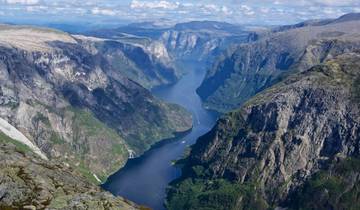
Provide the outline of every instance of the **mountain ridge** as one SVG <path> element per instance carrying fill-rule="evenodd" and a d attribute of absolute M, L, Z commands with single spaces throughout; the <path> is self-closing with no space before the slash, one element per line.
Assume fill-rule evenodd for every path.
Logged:
<path fill-rule="evenodd" d="M 57 159 L 71 164 L 95 183 L 99 177 L 103 181 L 111 174 L 123 166 L 128 158 L 141 154 L 157 141 L 173 137 L 174 133 L 184 131 L 191 128 L 191 116 L 183 108 L 171 104 L 167 104 L 152 96 L 150 92 L 129 79 L 102 55 L 98 53 L 93 53 L 97 50 L 88 45 L 91 40 L 87 40 L 86 44 L 68 34 L 45 29 L 23 28 L 8 26 L 0 30 L 0 34 L 14 34 L 7 39 L 2 39 L 0 49 L 0 116 L 21 132 L 43 151 L 47 157 Z M 34 37 L 38 38 L 32 43 Z M 156 118 L 158 123 L 153 123 Z"/>
<path fill-rule="evenodd" d="M 268 34 L 262 37 L 257 41 L 230 47 L 218 57 L 208 72 L 206 77 L 201 85 L 197 90 L 197 92 L 205 102 L 205 107 L 222 112 L 228 111 L 239 106 L 252 96 L 275 83 L 287 74 L 291 74 L 293 70 L 302 71 L 345 52 L 357 51 L 359 47 L 359 33 L 358 26 L 360 21 L 346 21 L 327 25 L 302 27 Z"/>
<path fill-rule="evenodd" d="M 346 53 L 324 63 L 294 75 L 254 96 L 238 109 L 230 112 L 220 119 L 215 127 L 207 134 L 200 138 L 192 148 L 189 156 L 179 163 L 184 164 L 183 171 L 183 177 L 172 183 L 168 194 L 167 205 L 169 209 L 266 209 L 275 207 L 301 209 L 302 203 L 294 202 L 301 206 L 292 205 L 288 200 L 302 199 L 300 191 L 308 180 L 317 179 L 314 174 L 324 170 L 325 174 L 330 173 L 331 167 L 340 162 L 348 165 L 349 158 L 359 159 L 359 132 L 360 108 L 358 104 L 358 83 L 360 75 L 359 53 Z M 337 206 L 351 206 L 351 200 L 335 200 L 331 197 L 319 204 L 317 209 L 328 209 L 326 203 L 333 202 Z M 341 189 L 334 189 L 329 186 L 323 185 L 323 190 L 342 195 Z M 304 196 L 313 203 L 303 204 L 309 206 L 316 206 L 316 201 Z M 346 179 L 346 175 L 339 175 L 341 180 Z M 338 182 L 341 186 L 347 184 Z M 357 169 L 346 168 L 350 171 Z M 351 180 L 357 183 L 356 179 Z M 225 201 L 227 205 L 223 207 Z"/>

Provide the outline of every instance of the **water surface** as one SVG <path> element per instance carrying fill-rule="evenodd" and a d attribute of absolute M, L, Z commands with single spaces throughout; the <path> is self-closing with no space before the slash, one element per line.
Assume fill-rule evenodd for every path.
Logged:
<path fill-rule="evenodd" d="M 200 85 L 206 71 L 198 65 L 192 64 L 187 64 L 186 67 L 188 72 L 179 82 L 172 86 L 162 87 L 153 90 L 153 94 L 165 101 L 178 104 L 184 107 L 193 114 L 193 129 L 188 133 L 170 141 L 166 141 L 155 146 L 139 158 L 129 160 L 125 167 L 113 175 L 109 177 L 108 181 L 102 187 L 115 195 L 119 195 L 139 204 L 145 205 L 155 210 L 164 210 L 163 202 L 166 195 L 165 191 L 169 183 L 181 175 L 181 170 L 173 166 L 172 162 L 182 157 L 186 148 L 195 143 L 198 138 L 210 130 L 213 126 L 217 118 L 216 114 L 210 111 L 203 109 L 200 98 L 196 93 L 196 88 Z"/>

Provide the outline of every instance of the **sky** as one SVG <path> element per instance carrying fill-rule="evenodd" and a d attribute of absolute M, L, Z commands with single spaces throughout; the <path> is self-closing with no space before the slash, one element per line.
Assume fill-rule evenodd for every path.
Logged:
<path fill-rule="evenodd" d="M 0 0 L 0 20 L 11 20 L 48 21 L 57 21 L 61 20 L 68 21 L 92 20 L 128 22 L 135 22 L 159 20 L 167 20 L 177 22 L 184 22 L 194 20 L 214 20 L 242 24 L 269 25 L 290 24 L 310 19 L 334 18 L 350 12 L 360 12 L 360 0 L 216 0 L 198 0 L 194 1 L 186 0 L 91 0 L 87 1 L 81 0 Z"/>

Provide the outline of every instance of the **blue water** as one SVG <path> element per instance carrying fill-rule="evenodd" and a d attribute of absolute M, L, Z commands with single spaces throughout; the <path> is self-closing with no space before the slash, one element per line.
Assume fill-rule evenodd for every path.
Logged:
<path fill-rule="evenodd" d="M 129 160 L 126 166 L 113 175 L 109 177 L 108 181 L 102 187 L 115 195 L 119 195 L 137 203 L 147 206 L 155 210 L 164 210 L 163 202 L 166 196 L 166 188 L 170 182 L 177 178 L 181 175 L 181 170 L 172 165 L 172 161 L 176 160 L 182 157 L 186 148 L 195 143 L 198 138 L 210 130 L 214 125 L 217 118 L 217 114 L 207 110 L 203 109 L 200 98 L 195 91 L 200 84 L 205 74 L 205 69 L 199 65 L 189 64 L 185 66 L 188 72 L 179 82 L 172 86 L 163 87 L 153 90 L 153 94 L 162 99 L 168 102 L 178 104 L 184 107 L 193 114 L 193 127 L 192 131 L 182 136 L 160 144 L 154 147 L 140 157 L 135 159 Z"/>

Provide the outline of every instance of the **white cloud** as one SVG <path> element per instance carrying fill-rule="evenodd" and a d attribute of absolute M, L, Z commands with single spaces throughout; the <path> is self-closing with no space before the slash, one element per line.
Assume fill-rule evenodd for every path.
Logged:
<path fill-rule="evenodd" d="M 103 9 L 96 7 L 92 9 L 91 12 L 92 14 L 97 15 L 113 16 L 117 15 L 115 14 L 117 13 L 113 10 L 109 9 Z"/>
<path fill-rule="evenodd" d="M 48 7 L 44 6 L 34 5 L 36 6 L 28 6 L 26 7 L 26 11 L 31 12 L 37 12 L 44 11 L 48 10 Z"/>
<path fill-rule="evenodd" d="M 172 3 L 174 2 L 164 1 L 165 0 L 159 1 L 143 1 L 133 0 L 130 5 L 131 8 L 134 9 L 171 9 L 171 10 L 179 8 L 180 3 L 178 2 Z"/>
<path fill-rule="evenodd" d="M 241 5 L 240 7 L 240 11 L 246 15 L 251 16 L 255 14 L 255 12 L 252 7 L 251 7 L 247 5 Z"/>
<path fill-rule="evenodd" d="M 37 4 L 41 1 L 37 0 L 4 0 L 5 3 L 10 4 L 19 4 L 32 5 Z"/>
<path fill-rule="evenodd" d="M 360 1 L 358 0 L 316 0 L 312 1 L 314 2 L 321 5 L 332 6 L 351 6 L 356 4 L 359 5 L 360 3 Z M 311 2 L 310 0 L 309 2 Z"/>
<path fill-rule="evenodd" d="M 206 19 L 241 23 L 262 24 L 289 24 L 298 22 L 306 19 L 327 18 L 335 18 L 343 14 L 351 12 L 360 12 L 360 0 L 221 0 L 151 0 L 121 0 L 119 1 L 111 0 L 13 0 L 0 0 L 0 15 L 6 16 L 12 14 L 22 18 L 28 14 L 34 17 L 39 15 L 39 19 L 44 14 L 51 16 L 61 17 L 65 19 L 76 18 L 104 18 L 100 16 L 110 16 L 117 19 L 123 19 L 129 21 L 138 21 L 155 20 L 165 18 L 173 21 L 202 20 Z"/>
<path fill-rule="evenodd" d="M 233 14 L 233 10 L 232 12 L 227 6 L 222 6 L 221 10 L 225 15 L 229 15 Z"/>

